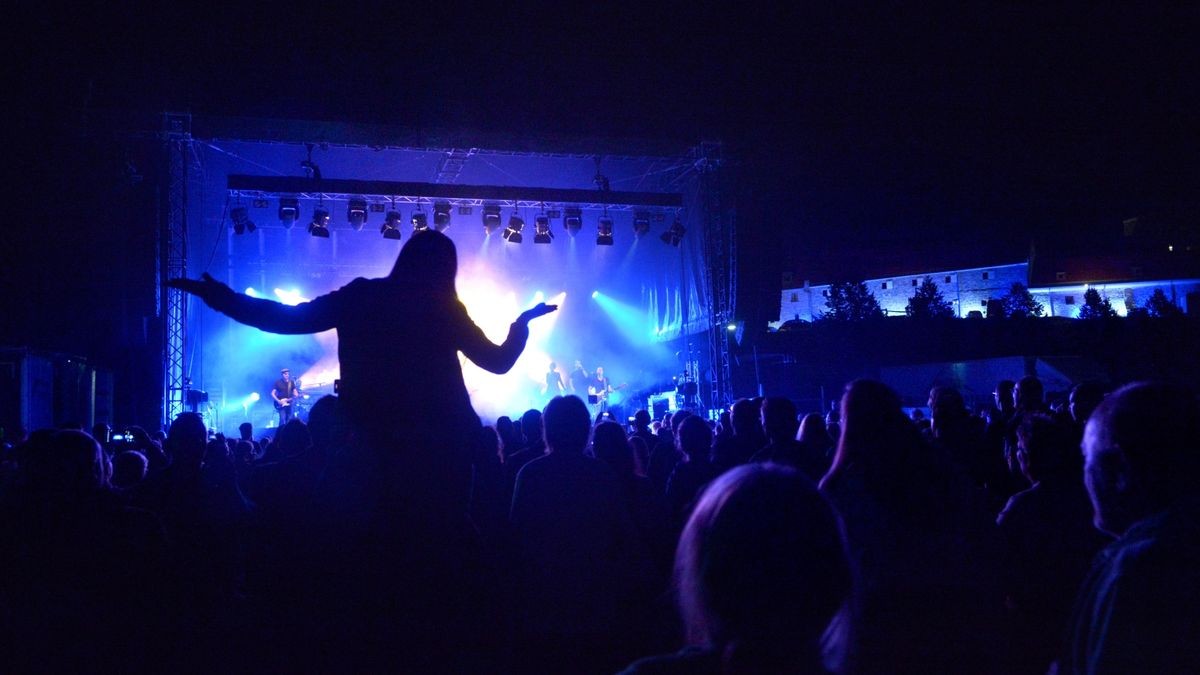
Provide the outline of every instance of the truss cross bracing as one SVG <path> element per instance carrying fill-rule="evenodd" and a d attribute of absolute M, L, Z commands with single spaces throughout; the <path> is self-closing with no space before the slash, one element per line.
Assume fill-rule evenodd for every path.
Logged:
<path fill-rule="evenodd" d="M 194 157 L 190 132 L 190 114 L 165 114 L 162 134 L 167 172 L 166 196 L 162 218 L 162 234 L 160 238 L 160 276 L 158 293 L 161 304 L 160 310 L 164 323 L 163 423 L 168 424 L 184 410 L 186 385 L 185 354 L 188 297 L 182 291 L 165 287 L 162 282 L 169 279 L 186 277 L 187 271 L 187 253 L 188 163 Z"/>

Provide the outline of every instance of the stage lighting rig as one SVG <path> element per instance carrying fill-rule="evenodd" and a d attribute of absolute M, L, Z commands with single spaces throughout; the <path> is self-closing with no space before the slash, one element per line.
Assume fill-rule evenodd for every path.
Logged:
<path fill-rule="evenodd" d="M 328 210 L 323 207 L 323 205 L 318 205 L 314 210 L 313 217 L 311 222 L 308 227 L 308 231 L 312 236 L 322 238 L 329 238 L 330 234 L 328 226 L 330 218 L 330 214 Z"/>
<path fill-rule="evenodd" d="M 434 206 L 434 227 L 437 231 L 442 232 L 449 228 L 451 220 L 451 205 L 447 202 L 437 202 Z"/>
<path fill-rule="evenodd" d="M 299 218 L 299 203 L 297 198 L 281 198 L 278 210 L 278 216 L 281 223 L 286 229 L 291 229 Z"/>
<path fill-rule="evenodd" d="M 668 230 L 662 234 L 660 238 L 663 242 L 673 246 L 679 246 L 686 231 L 680 220 L 677 216 Z"/>
<path fill-rule="evenodd" d="M 402 236 L 399 228 L 402 222 L 402 216 L 399 211 L 393 210 L 388 211 L 385 217 L 385 221 L 380 229 L 384 239 L 395 240 L 400 240 Z"/>
<path fill-rule="evenodd" d="M 550 244 L 554 236 L 550 226 L 549 217 L 544 213 L 536 216 L 534 227 L 535 235 L 533 240 L 535 244 Z"/>
<path fill-rule="evenodd" d="M 613 220 L 605 214 L 598 220 L 598 233 L 596 241 L 596 245 L 613 246 Z"/>
<path fill-rule="evenodd" d="M 524 227 L 524 220 L 520 216 L 515 209 L 509 219 L 508 224 L 503 234 L 503 238 L 509 243 L 518 244 L 522 243 L 523 239 L 522 231 Z"/>
<path fill-rule="evenodd" d="M 367 218 L 368 207 L 366 201 L 362 199 L 352 199 L 349 203 L 347 214 L 348 221 L 352 228 L 357 231 L 361 231 Z"/>
<path fill-rule="evenodd" d="M 500 228 L 501 224 L 501 207 L 497 205 L 485 205 L 483 209 L 482 216 L 483 225 L 486 233 L 490 235 Z"/>
<path fill-rule="evenodd" d="M 411 216 L 411 223 L 415 233 L 424 231 L 428 229 L 428 223 L 427 214 L 420 210 L 420 206 L 418 203 L 418 210 L 414 211 Z"/>
<path fill-rule="evenodd" d="M 582 212 L 580 208 L 572 207 L 564 209 L 564 229 L 573 237 L 578 234 L 582 227 Z"/>
<path fill-rule="evenodd" d="M 635 234 L 639 238 L 648 233 L 650 229 L 650 223 L 651 217 L 649 212 L 639 211 L 634 214 L 633 227 Z"/>
<path fill-rule="evenodd" d="M 254 232 L 256 228 L 255 224 L 249 217 L 247 208 L 239 204 L 231 210 L 230 214 L 233 227 L 235 234 L 241 235 L 247 232 Z"/>

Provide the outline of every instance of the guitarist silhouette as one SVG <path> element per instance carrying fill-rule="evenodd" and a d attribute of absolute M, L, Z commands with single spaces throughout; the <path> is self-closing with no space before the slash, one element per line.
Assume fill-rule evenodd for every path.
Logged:
<path fill-rule="evenodd" d="M 284 367 L 281 371 L 281 377 L 274 383 L 271 394 L 275 407 L 279 414 L 279 429 L 293 418 L 295 400 L 301 393 L 295 382 L 291 378 L 289 369 Z"/>

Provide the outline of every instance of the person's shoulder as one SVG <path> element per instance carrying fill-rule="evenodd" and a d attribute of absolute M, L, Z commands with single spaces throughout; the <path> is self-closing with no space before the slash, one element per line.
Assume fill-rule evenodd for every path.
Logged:
<path fill-rule="evenodd" d="M 717 673 L 721 672 L 721 660 L 718 654 L 712 651 L 697 647 L 689 647 L 675 653 L 659 655 L 641 659 L 629 665 L 620 675 L 675 675 Z"/>

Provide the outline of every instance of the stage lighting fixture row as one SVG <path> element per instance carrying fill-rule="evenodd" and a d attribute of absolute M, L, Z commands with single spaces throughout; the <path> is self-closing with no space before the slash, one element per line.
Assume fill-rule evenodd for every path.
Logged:
<path fill-rule="evenodd" d="M 424 231 L 428 229 L 428 221 L 426 213 L 418 210 L 413 212 L 411 218 L 411 223 L 414 229 L 414 233 Z"/>
<path fill-rule="evenodd" d="M 449 228 L 451 219 L 451 207 L 449 203 L 445 202 L 437 202 L 434 206 L 434 227 L 437 231 L 442 232 Z"/>
<path fill-rule="evenodd" d="M 249 217 L 247 208 L 239 205 L 231 210 L 231 218 L 234 231 L 236 235 L 241 235 L 247 232 L 254 232 L 256 228 L 255 224 Z"/>
<path fill-rule="evenodd" d="M 582 227 L 582 211 L 578 208 L 572 207 L 564 209 L 564 229 L 573 237 L 578 234 Z"/>
<path fill-rule="evenodd" d="M 278 211 L 278 217 L 284 227 L 289 229 L 294 226 L 299 217 L 299 203 L 298 199 L 292 198 L 281 198 Z"/>
<path fill-rule="evenodd" d="M 549 217 L 544 214 L 540 214 L 535 217 L 534 229 L 535 235 L 533 240 L 535 244 L 550 244 L 554 236 L 550 226 Z"/>
<path fill-rule="evenodd" d="M 641 237 L 649 232 L 651 216 L 646 212 L 640 211 L 635 213 L 633 221 L 633 227 L 636 237 Z"/>
<path fill-rule="evenodd" d="M 483 225 L 487 234 L 491 234 L 501 227 L 501 210 L 500 206 L 494 205 L 485 205 L 482 214 Z"/>
<path fill-rule="evenodd" d="M 504 239 L 509 243 L 518 244 L 522 243 L 523 239 L 522 231 L 524 227 L 524 221 L 515 211 L 510 217 L 506 228 L 503 234 Z"/>
<path fill-rule="evenodd" d="M 367 217 L 368 207 L 366 201 L 361 199 L 352 199 L 349 203 L 347 214 L 348 221 L 352 228 L 357 231 L 361 231 L 366 221 Z"/>
<path fill-rule="evenodd" d="M 322 238 L 329 238 L 330 233 L 328 226 L 330 218 L 330 212 L 322 206 L 318 206 L 314 210 L 313 218 L 308 227 L 308 231 L 312 236 Z"/>
<path fill-rule="evenodd" d="M 399 227 L 403 220 L 401 215 L 398 211 L 392 210 L 385 215 L 385 221 L 380 230 L 383 238 L 393 240 L 400 240 L 402 237 Z"/>
<path fill-rule="evenodd" d="M 598 233 L 596 241 L 596 245 L 613 246 L 613 221 L 607 216 L 602 216 L 598 222 Z"/>
<path fill-rule="evenodd" d="M 686 231 L 680 220 L 676 218 L 668 230 L 662 234 L 660 238 L 663 242 L 673 246 L 679 246 Z"/>

